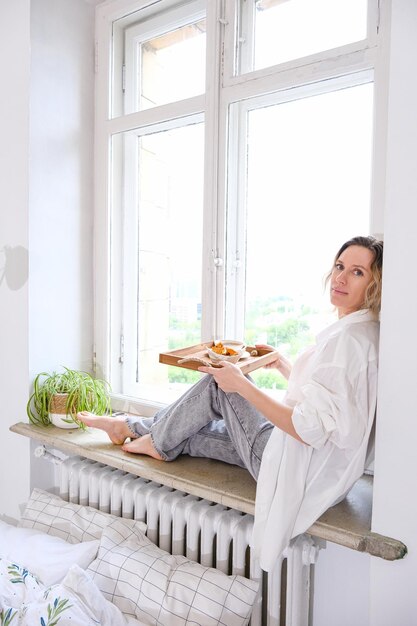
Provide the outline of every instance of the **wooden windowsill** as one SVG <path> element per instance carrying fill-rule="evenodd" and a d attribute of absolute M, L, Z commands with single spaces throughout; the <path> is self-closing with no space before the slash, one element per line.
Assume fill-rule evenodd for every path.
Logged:
<path fill-rule="evenodd" d="M 207 459 L 198 459 L 184 456 L 171 463 L 166 463 L 122 451 L 120 447 L 111 443 L 105 433 L 96 429 L 88 429 L 84 431 L 77 429 L 65 430 L 53 426 L 43 427 L 21 422 L 10 427 L 10 431 L 26 436 L 54 449 L 61 450 L 70 455 L 79 455 L 180 490 L 250 514 L 254 514 L 256 483 L 247 471 L 238 467 Z M 371 522 L 373 477 L 364 475 L 355 485 L 343 502 L 329 509 L 307 531 L 310 535 L 359 551 L 388 560 L 402 559 L 407 552 L 407 548 L 401 541 L 371 532 Z"/>

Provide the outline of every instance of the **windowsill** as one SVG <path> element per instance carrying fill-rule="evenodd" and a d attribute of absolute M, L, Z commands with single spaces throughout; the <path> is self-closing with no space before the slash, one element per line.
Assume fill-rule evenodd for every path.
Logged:
<path fill-rule="evenodd" d="M 212 501 L 254 515 L 256 483 L 247 471 L 238 467 L 207 459 L 197 459 L 184 456 L 171 463 L 164 463 L 153 459 L 124 452 L 119 446 L 113 445 L 102 431 L 88 429 L 84 431 L 78 429 L 68 430 L 60 429 L 53 426 L 41 427 L 21 422 L 10 427 L 11 431 L 31 438 L 42 444 L 65 452 L 70 455 L 79 455 Z M 355 485 L 343 502 L 329 509 L 307 531 L 310 535 L 362 552 L 388 560 L 402 559 L 407 551 L 406 546 L 400 541 L 371 532 L 371 522 L 373 477 L 364 475 Z"/>

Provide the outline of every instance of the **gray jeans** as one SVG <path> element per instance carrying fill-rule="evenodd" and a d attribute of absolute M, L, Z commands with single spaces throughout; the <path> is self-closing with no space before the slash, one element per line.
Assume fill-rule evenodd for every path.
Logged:
<path fill-rule="evenodd" d="M 226 393 L 219 389 L 212 376 L 207 375 L 191 388 L 178 400 L 157 412 L 153 418 L 128 417 L 126 421 L 133 435 L 137 437 L 150 433 L 155 448 L 165 461 L 171 461 L 183 454 L 198 457 L 210 458 L 247 468 L 254 478 L 258 477 L 263 451 L 272 431 L 273 425 L 248 402 L 237 393 Z"/>

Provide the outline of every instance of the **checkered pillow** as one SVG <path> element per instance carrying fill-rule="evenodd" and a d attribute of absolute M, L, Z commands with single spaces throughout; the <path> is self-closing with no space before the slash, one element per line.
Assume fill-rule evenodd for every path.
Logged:
<path fill-rule="evenodd" d="M 60 537 L 68 542 L 73 544 L 100 538 L 105 527 L 115 520 L 119 520 L 116 516 L 88 507 L 64 501 L 60 497 L 40 489 L 34 488 L 18 526 L 38 529 L 51 535 Z M 120 521 L 129 528 L 136 526 L 145 531 L 147 527 L 142 522 L 125 519 L 121 519 Z"/>
<path fill-rule="evenodd" d="M 229 576 L 213 568 L 205 567 L 182 556 L 173 556 L 157 547 L 137 528 L 128 529 L 118 518 L 103 531 L 97 559 L 91 563 L 87 570 L 105 597 L 117 606 L 124 614 L 133 616 L 149 625 L 166 626 L 198 625 L 203 626 L 242 626 L 248 623 L 258 588 L 258 583 L 240 576 Z"/>

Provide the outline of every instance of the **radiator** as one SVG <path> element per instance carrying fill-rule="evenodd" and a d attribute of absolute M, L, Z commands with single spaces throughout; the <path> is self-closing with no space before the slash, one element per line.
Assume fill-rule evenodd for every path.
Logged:
<path fill-rule="evenodd" d="M 65 500 L 93 507 L 117 516 L 146 522 L 148 538 L 162 549 L 172 554 L 183 555 L 206 566 L 214 567 L 227 574 L 239 574 L 260 581 L 260 593 L 250 621 L 250 626 L 308 626 L 311 595 L 310 580 L 311 568 L 317 557 L 318 547 L 310 536 L 301 535 L 294 540 L 273 571 L 267 574 L 261 570 L 257 561 L 252 557 L 249 545 L 253 524 L 252 516 L 114 468 L 80 457 L 71 457 L 60 463 L 60 496 Z"/>

